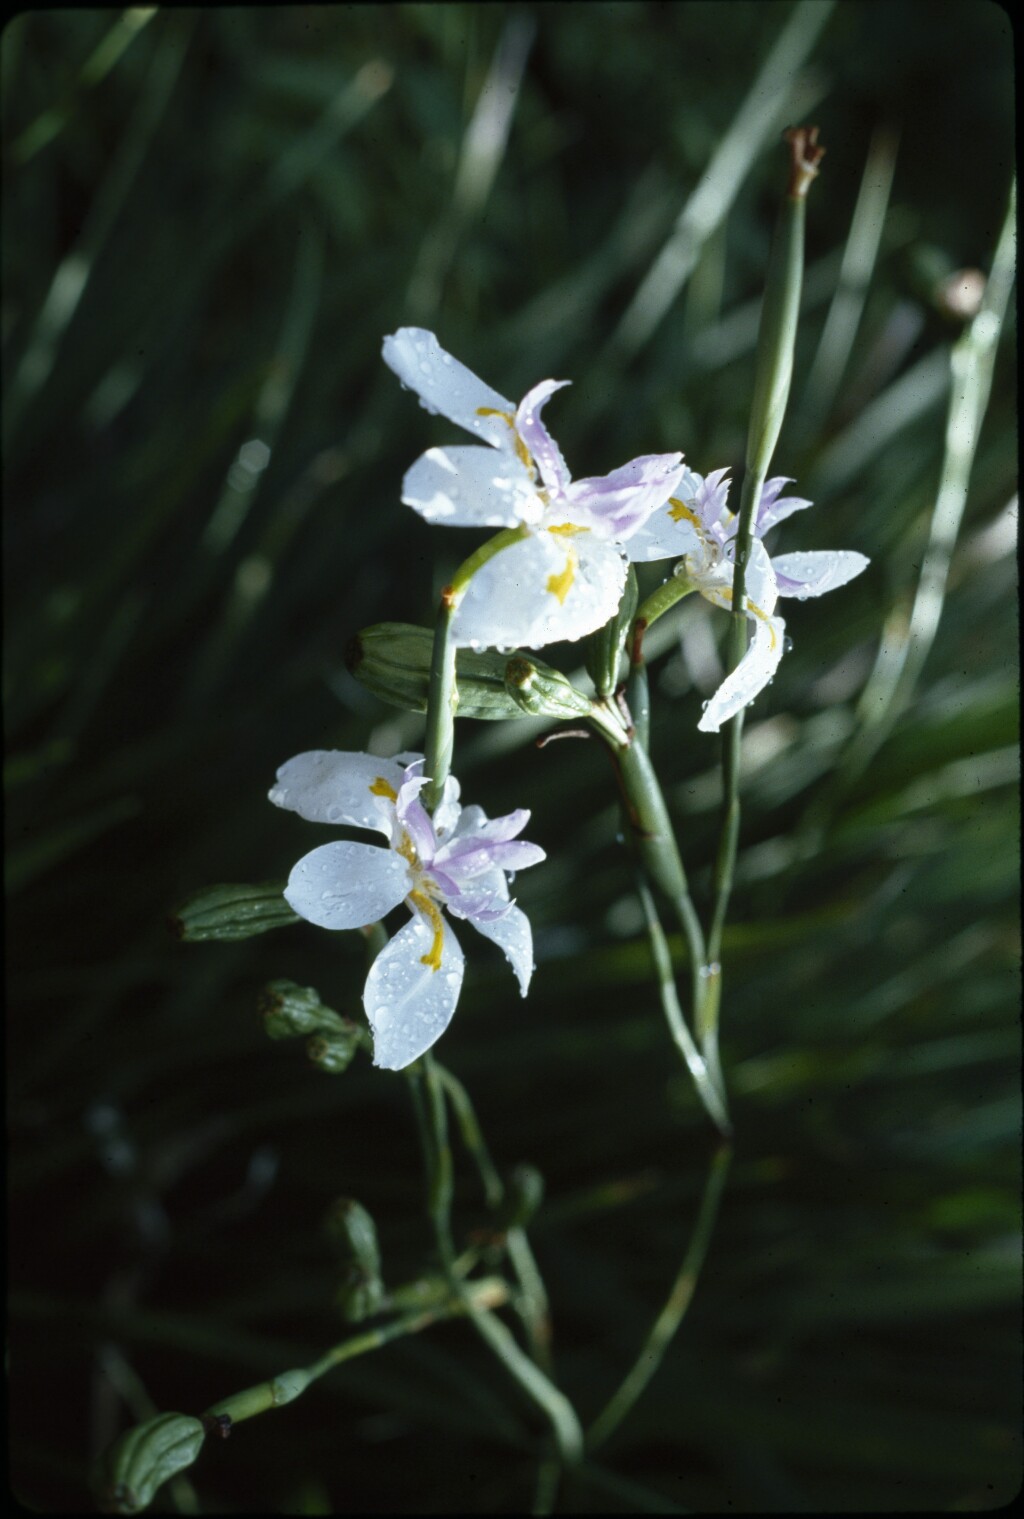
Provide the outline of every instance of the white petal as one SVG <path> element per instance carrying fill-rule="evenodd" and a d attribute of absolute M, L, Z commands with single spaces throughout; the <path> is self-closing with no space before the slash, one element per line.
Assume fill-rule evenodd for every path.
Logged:
<path fill-rule="evenodd" d="M 308 751 L 286 762 L 277 772 L 277 785 L 269 792 L 269 799 L 275 804 L 314 822 L 345 823 L 389 833 L 394 815 L 394 800 L 403 782 L 403 767 L 394 761 L 359 753 L 335 751 Z"/>
<path fill-rule="evenodd" d="M 391 850 L 356 842 L 334 842 L 318 847 L 302 858 L 292 870 L 284 894 L 289 904 L 301 917 L 320 927 L 335 930 L 358 928 L 379 920 L 403 900 L 412 886 L 411 870 L 404 858 Z"/>
<path fill-rule="evenodd" d="M 418 914 L 390 940 L 372 965 L 364 990 L 364 1007 L 374 1038 L 374 1064 L 385 1069 L 401 1070 L 432 1046 L 448 1026 L 456 1006 L 464 974 L 464 957 L 450 925 L 444 920 L 440 964 L 436 970 L 426 962 L 434 947 L 434 929 Z"/>
<path fill-rule="evenodd" d="M 444 785 L 442 796 L 433 813 L 433 826 L 438 839 L 443 841 L 449 837 L 458 827 L 462 811 L 459 801 L 461 787 L 456 778 L 449 774 Z"/>
<path fill-rule="evenodd" d="M 383 358 L 406 387 L 416 392 L 427 410 L 441 414 L 475 434 L 483 441 L 506 450 L 514 448 L 515 436 L 511 422 L 504 420 L 503 414 L 514 420 L 515 405 L 492 389 L 444 350 L 431 332 L 416 328 L 403 328 L 383 340 Z M 481 411 L 500 415 L 480 415 Z"/>
<path fill-rule="evenodd" d="M 624 547 L 630 562 L 648 562 L 666 558 L 680 558 L 698 547 L 701 541 L 702 526 L 697 508 L 697 497 L 703 482 L 701 477 L 684 466 L 682 475 L 670 499 L 654 511 L 646 523 L 626 540 Z"/>
<path fill-rule="evenodd" d="M 775 616 L 754 619 L 754 636 L 742 660 L 719 688 L 708 704 L 698 725 L 700 731 L 717 732 L 721 725 L 750 703 L 771 680 L 783 655 L 785 622 Z"/>
<path fill-rule="evenodd" d="M 489 448 L 467 445 L 445 448 L 432 448 L 420 457 L 403 478 L 402 500 L 428 521 L 453 526 L 515 526 L 521 521 L 537 521 L 544 509 L 530 474 L 518 458 Z"/>
<path fill-rule="evenodd" d="M 627 567 L 618 549 L 588 533 L 556 534 L 541 530 L 499 552 L 474 575 L 453 620 L 454 638 L 459 645 L 537 648 L 561 639 L 575 640 L 601 627 L 614 613 L 621 598 Z"/>
<path fill-rule="evenodd" d="M 744 597 L 749 616 L 767 615 L 773 613 L 778 595 L 773 563 L 760 539 L 752 539 L 745 579 Z M 699 569 L 690 561 L 687 566 L 689 576 L 705 598 L 726 610 L 732 610 L 735 566 L 730 558 L 720 557 L 706 569 Z"/>
<path fill-rule="evenodd" d="M 528 918 L 522 910 L 514 905 L 501 917 L 490 921 L 472 918 L 468 919 L 478 932 L 498 945 L 506 956 L 517 978 L 522 996 L 526 996 L 534 966 L 532 932 Z"/>
<path fill-rule="evenodd" d="M 847 583 L 863 571 L 870 561 L 863 555 L 854 551 L 806 551 L 774 556 L 772 562 L 776 575 L 785 578 L 779 582 L 778 595 L 803 599 L 822 595 Z M 797 582 L 797 586 L 786 586 L 785 581 Z"/>

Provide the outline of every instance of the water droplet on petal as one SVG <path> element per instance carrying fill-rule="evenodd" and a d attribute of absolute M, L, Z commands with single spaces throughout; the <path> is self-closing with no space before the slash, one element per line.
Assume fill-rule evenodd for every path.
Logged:
<path fill-rule="evenodd" d="M 792 652 L 793 647 L 793 640 L 789 635 L 785 635 L 783 639 L 783 649 L 784 653 Z"/>

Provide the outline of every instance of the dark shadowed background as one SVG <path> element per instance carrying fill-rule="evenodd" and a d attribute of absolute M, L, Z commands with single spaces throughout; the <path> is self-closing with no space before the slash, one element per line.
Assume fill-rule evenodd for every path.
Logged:
<path fill-rule="evenodd" d="M 1013 173 L 1011 27 L 994 3 L 736 4 L 409 5 L 21 13 L 3 31 L 3 302 L 10 1180 L 10 1422 L 14 1492 L 37 1511 L 88 1510 L 92 1459 L 150 1406 L 192 1413 L 341 1339 L 336 1264 L 321 1221 L 335 1197 L 354 1194 L 377 1218 L 388 1282 L 406 1281 L 431 1257 L 418 1151 L 404 1083 L 361 1060 L 333 1079 L 263 1033 L 255 1001 L 267 979 L 288 976 L 357 1014 L 365 964 L 362 940 L 300 925 L 235 945 L 175 943 L 166 915 L 199 886 L 283 878 L 315 832 L 265 801 L 277 764 L 308 747 L 393 751 L 420 743 L 423 720 L 378 703 L 344 669 L 345 642 L 368 622 L 429 621 L 438 589 L 478 538 L 429 528 L 399 503 L 401 475 L 423 448 L 456 432 L 419 409 L 380 362 L 382 334 L 415 322 L 510 397 L 547 375 L 574 380 L 548 413 L 574 474 L 598 474 L 637 454 L 681 448 L 696 470 L 742 465 L 759 294 L 785 163 L 781 127 L 815 119 L 829 153 L 809 201 L 805 298 L 791 406 L 775 465 L 817 504 L 778 534 L 780 548 L 856 548 L 873 563 L 850 587 L 787 613 L 794 647 L 747 719 L 743 837 L 726 956 L 723 1050 L 739 1137 L 718 1228 L 692 1308 L 663 1367 L 601 1458 L 621 1485 L 567 1492 L 577 1511 L 981 1509 L 1007 1501 L 1020 1483 L 1019 1032 L 1015 374 L 1012 306 L 934 638 L 913 684 L 893 689 L 942 474 L 957 300 L 991 264 Z M 529 725 L 462 723 L 455 771 L 491 815 L 524 805 L 550 858 L 515 888 L 535 924 L 538 971 L 525 1003 L 496 949 L 474 942 L 461 1004 L 440 1052 L 469 1087 L 498 1163 L 539 1166 L 547 1197 L 530 1233 L 554 1303 L 557 1373 L 586 1421 L 621 1379 L 683 1256 L 712 1149 L 708 1126 L 663 1025 L 604 755 L 595 742 L 535 747 Z M 540 1428 L 465 1324 L 448 1324 L 343 1367 L 296 1402 L 207 1447 L 191 1475 L 204 1512 L 517 1512 L 530 1503 Z M 717 741 L 696 731 L 701 701 L 717 683 L 724 617 L 684 602 L 653 665 L 654 745 L 699 903 L 706 907 L 720 791 Z M 479 1186 L 460 1157 L 455 1221 L 461 1238 L 484 1219 Z M 578 646 L 544 655 L 575 671 Z"/>

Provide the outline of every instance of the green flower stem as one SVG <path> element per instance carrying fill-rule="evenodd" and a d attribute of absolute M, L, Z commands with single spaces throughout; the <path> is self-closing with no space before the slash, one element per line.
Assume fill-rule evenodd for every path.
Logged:
<path fill-rule="evenodd" d="M 524 1228 L 512 1225 L 507 1231 L 505 1243 L 522 1295 L 522 1315 L 533 1359 L 547 1371 L 551 1371 L 551 1322 L 548 1296 Z M 501 1206 L 505 1196 L 505 1186 L 492 1160 L 466 1089 L 450 1071 L 435 1060 L 433 1066 L 455 1114 L 464 1144 L 475 1162 L 483 1184 L 487 1206 L 493 1210 Z"/>
<path fill-rule="evenodd" d="M 562 1463 L 574 1465 L 582 1454 L 582 1433 L 576 1413 L 566 1397 L 520 1347 L 506 1326 L 486 1311 L 479 1311 L 468 1293 L 468 1285 L 457 1277 L 451 1227 L 451 1153 L 448 1141 L 444 1096 L 434 1060 L 429 1052 L 408 1072 L 428 1167 L 428 1206 L 438 1250 L 454 1295 L 463 1295 L 470 1318 L 478 1333 L 527 1396 L 540 1408 L 549 1421 Z"/>
<path fill-rule="evenodd" d="M 711 1240 L 731 1158 L 732 1146 L 727 1143 L 717 1149 L 712 1159 L 695 1227 L 681 1266 L 664 1306 L 655 1321 L 630 1371 L 587 1432 L 586 1439 L 587 1451 L 591 1452 L 604 1442 L 630 1411 L 656 1372 L 690 1305 Z"/>
<path fill-rule="evenodd" d="M 289 1371 L 214 1403 L 201 1417 L 206 1421 L 216 1421 L 226 1416 L 233 1424 L 289 1403 L 302 1394 L 312 1383 L 343 1362 L 381 1347 L 401 1337 L 419 1332 L 435 1323 L 479 1311 L 484 1312 L 507 1302 L 509 1289 L 499 1278 L 482 1278 L 461 1286 L 460 1291 L 445 1302 L 403 1314 L 390 1323 L 354 1336 L 333 1347 L 308 1367 Z"/>
<path fill-rule="evenodd" d="M 643 653 L 643 640 L 648 628 L 682 599 L 696 589 L 683 575 L 674 574 L 653 592 L 639 608 L 632 624 L 628 641 L 629 667 L 626 690 L 627 703 L 633 721 L 635 735 L 644 748 L 648 749 L 650 721 L 650 699 L 646 664 Z"/>
<path fill-rule="evenodd" d="M 458 569 L 452 579 L 450 588 L 456 607 L 463 597 L 474 574 L 496 554 L 529 536 L 529 529 L 524 523 L 514 528 L 504 529 L 488 540 L 470 555 Z"/>
<path fill-rule="evenodd" d="M 689 893 L 687 878 L 662 792 L 646 749 L 635 741 L 611 751 L 624 803 L 626 821 L 633 846 L 646 872 L 675 907 L 690 950 L 692 975 L 696 978 L 707 959 L 702 928 Z"/>
<path fill-rule="evenodd" d="M 454 724 L 458 701 L 456 670 L 456 650 L 451 627 L 453 616 L 474 574 L 496 553 L 527 536 L 528 530 L 525 525 L 498 533 L 465 560 L 443 591 L 435 629 L 428 689 L 425 747 L 425 774 L 430 778 L 420 797 L 428 811 L 432 811 L 440 800 L 451 766 L 454 747 Z"/>
<path fill-rule="evenodd" d="M 642 624 L 642 632 L 648 628 L 682 599 L 697 588 L 683 575 L 673 574 L 650 594 L 641 604 L 634 619 L 631 649 L 635 641 L 638 627 Z"/>
<path fill-rule="evenodd" d="M 724 1094 L 720 1081 L 700 1051 L 687 1025 L 678 1000 L 669 948 L 657 912 L 652 894 L 641 876 L 638 880 L 638 892 L 643 909 L 656 969 L 662 1006 L 671 1035 L 689 1070 L 702 1103 L 721 1134 L 725 1137 L 731 1136 L 732 1129 Z"/>
<path fill-rule="evenodd" d="M 456 649 L 451 632 L 452 618 L 456 604 L 451 587 L 443 589 L 435 630 L 429 680 L 426 726 L 424 772 L 430 778 L 422 793 L 423 803 L 431 812 L 440 800 L 451 766 L 454 747 L 454 726 L 458 697 L 456 677 Z"/>
<path fill-rule="evenodd" d="M 769 259 L 756 356 L 754 389 L 737 528 L 731 623 L 728 645 L 728 667 L 733 671 L 747 652 L 748 620 L 744 610 L 746 571 L 751 549 L 755 513 L 782 426 L 790 390 L 803 275 L 805 200 L 824 150 L 817 145 L 817 128 L 794 128 L 785 133 L 791 149 L 791 177 L 783 201 Z M 739 775 L 744 714 L 742 710 L 726 725 L 723 748 L 724 813 L 714 877 L 715 901 L 708 943 L 709 967 L 717 966 L 733 882 L 740 824 Z M 721 995 L 721 972 L 713 969 L 697 1012 L 705 1056 L 717 1066 L 718 1009 Z"/>

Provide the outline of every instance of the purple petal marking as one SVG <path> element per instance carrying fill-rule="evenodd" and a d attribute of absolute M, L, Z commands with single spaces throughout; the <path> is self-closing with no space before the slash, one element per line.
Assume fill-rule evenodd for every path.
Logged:
<path fill-rule="evenodd" d="M 624 541 L 645 524 L 650 516 L 672 496 L 684 472 L 681 453 L 639 456 L 605 476 L 585 478 L 574 482 L 567 490 L 566 497 L 576 512 L 602 536 Z"/>
<path fill-rule="evenodd" d="M 520 403 L 516 415 L 516 426 L 518 433 L 538 467 L 545 487 L 552 492 L 561 493 L 568 485 L 571 477 L 560 450 L 540 418 L 540 412 L 550 395 L 572 382 L 547 379 L 532 387 Z"/>

